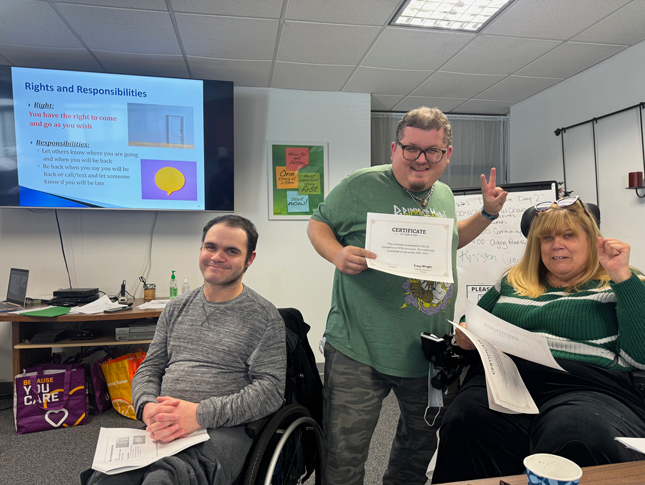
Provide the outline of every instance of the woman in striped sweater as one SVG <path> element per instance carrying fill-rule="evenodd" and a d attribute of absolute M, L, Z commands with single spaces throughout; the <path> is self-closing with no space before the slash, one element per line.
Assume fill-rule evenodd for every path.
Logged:
<path fill-rule="evenodd" d="M 479 362 L 472 366 L 459 393 L 448 410 L 442 426 L 433 483 L 438 483 L 517 474 L 523 471 L 522 458 L 534 453 L 551 453 L 569 458 L 581 466 L 589 466 L 645 459 L 645 455 L 632 451 L 613 439 L 618 436 L 645 437 L 645 403 L 629 371 L 645 368 L 645 284 L 642 273 L 629 266 L 630 246 L 622 241 L 602 238 L 595 220 L 578 197 L 570 197 L 551 204 L 537 204 L 529 231 L 525 256 L 479 301 L 479 306 L 500 318 L 527 330 L 545 336 L 554 357 L 567 373 L 512 357 L 540 412 L 536 415 L 498 413 L 489 409 L 483 369 Z M 458 331 L 456 341 L 463 349 L 472 350 L 474 346 L 463 333 Z"/>

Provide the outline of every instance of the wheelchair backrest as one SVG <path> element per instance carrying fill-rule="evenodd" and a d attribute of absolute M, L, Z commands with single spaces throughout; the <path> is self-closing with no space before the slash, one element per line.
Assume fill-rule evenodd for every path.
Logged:
<path fill-rule="evenodd" d="M 314 355 L 308 341 L 307 336 L 310 326 L 303 321 L 302 314 L 295 308 L 279 308 L 279 312 L 285 322 L 287 350 L 287 370 L 285 396 L 286 404 L 299 404 L 307 408 L 313 417 L 318 423 L 322 423 L 322 382 L 316 364 Z"/>

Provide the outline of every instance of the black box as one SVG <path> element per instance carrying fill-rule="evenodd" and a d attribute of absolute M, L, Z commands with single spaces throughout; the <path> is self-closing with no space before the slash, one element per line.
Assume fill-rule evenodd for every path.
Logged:
<path fill-rule="evenodd" d="M 78 298 L 87 297 L 95 295 L 98 295 L 99 291 L 98 288 L 71 288 L 67 289 L 60 289 L 53 292 L 53 296 L 57 297 L 68 298 Z"/>

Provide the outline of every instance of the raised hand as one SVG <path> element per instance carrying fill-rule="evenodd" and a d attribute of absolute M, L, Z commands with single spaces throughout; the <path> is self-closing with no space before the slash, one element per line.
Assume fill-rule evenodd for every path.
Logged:
<path fill-rule="evenodd" d="M 508 193 L 500 187 L 496 187 L 496 168 L 491 168 L 489 180 L 487 182 L 485 175 L 481 173 L 481 182 L 484 211 L 491 215 L 495 215 L 500 212 L 506 200 Z"/>
<path fill-rule="evenodd" d="M 628 279 L 631 277 L 631 272 L 629 269 L 630 248 L 629 244 L 623 242 L 616 239 L 598 237 L 597 243 L 597 249 L 599 261 L 610 277 L 613 282 L 619 283 Z"/>

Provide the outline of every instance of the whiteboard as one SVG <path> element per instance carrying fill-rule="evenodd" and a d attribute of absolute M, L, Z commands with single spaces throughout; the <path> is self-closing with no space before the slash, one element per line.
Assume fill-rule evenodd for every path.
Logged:
<path fill-rule="evenodd" d="M 520 221 L 525 210 L 539 202 L 556 200 L 556 181 L 530 183 L 512 184 L 503 187 L 509 194 L 500 215 L 479 237 L 457 252 L 458 295 L 455 304 L 455 318 L 457 322 L 465 312 L 465 300 L 470 299 L 477 302 L 486 291 L 499 280 L 506 271 L 521 260 L 526 246 L 526 238 L 521 234 Z M 454 190 L 457 221 L 465 220 L 482 209 L 483 203 L 480 188 Z"/>

